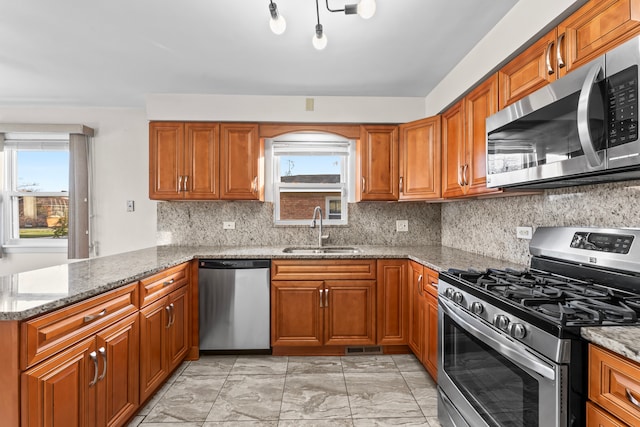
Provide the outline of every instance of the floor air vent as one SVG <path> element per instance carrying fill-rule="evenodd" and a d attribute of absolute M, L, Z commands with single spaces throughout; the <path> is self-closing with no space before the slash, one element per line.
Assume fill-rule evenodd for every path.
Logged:
<path fill-rule="evenodd" d="M 378 354 L 382 354 L 382 346 L 368 346 L 366 347 L 346 347 L 345 352 L 346 355 L 365 355 Z"/>

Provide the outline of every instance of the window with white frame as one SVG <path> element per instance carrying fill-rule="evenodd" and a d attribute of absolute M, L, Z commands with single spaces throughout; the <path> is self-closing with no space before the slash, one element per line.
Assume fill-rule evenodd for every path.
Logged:
<path fill-rule="evenodd" d="M 14 135 L 6 134 L 2 152 L 3 184 L 2 210 L 3 220 L 3 243 L 5 247 L 42 247 L 66 249 L 67 245 L 69 210 L 69 134 L 22 134 Z"/>
<path fill-rule="evenodd" d="M 355 168 L 355 143 L 351 141 L 325 134 L 290 134 L 266 141 L 267 177 L 266 200 L 274 201 L 275 211 L 275 223 L 282 225 L 307 225 L 312 218 L 315 207 L 320 206 L 323 212 L 324 223 L 328 225 L 347 224 L 347 203 L 352 197 L 354 185 L 353 180 Z"/>

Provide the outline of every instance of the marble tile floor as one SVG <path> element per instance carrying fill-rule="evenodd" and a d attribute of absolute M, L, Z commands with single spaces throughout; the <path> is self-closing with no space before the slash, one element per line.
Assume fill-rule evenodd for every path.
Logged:
<path fill-rule="evenodd" d="M 367 355 L 363 356 L 322 357 L 230 356 L 202 356 L 199 361 L 184 362 L 167 382 L 138 413 L 127 427 L 340 427 L 407 426 L 441 427 L 437 419 L 436 384 L 413 355 Z"/>

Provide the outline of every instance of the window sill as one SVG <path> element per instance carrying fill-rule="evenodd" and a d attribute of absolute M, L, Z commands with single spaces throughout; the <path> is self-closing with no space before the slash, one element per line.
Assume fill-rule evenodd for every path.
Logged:
<path fill-rule="evenodd" d="M 51 243 L 45 244 L 40 243 L 26 244 L 6 244 L 2 246 L 3 253 L 66 253 L 68 249 L 66 241 L 65 242 L 52 244 Z"/>

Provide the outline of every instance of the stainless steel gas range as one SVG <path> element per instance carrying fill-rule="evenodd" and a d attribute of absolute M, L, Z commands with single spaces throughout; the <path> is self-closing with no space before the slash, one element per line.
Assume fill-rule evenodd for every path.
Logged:
<path fill-rule="evenodd" d="M 542 227 L 537 229 L 530 244 L 531 264 L 529 269 L 522 271 L 490 269 L 482 272 L 450 270 L 439 275 L 439 385 L 438 417 L 442 426 L 517 426 L 524 427 L 581 426 L 585 424 L 584 416 L 587 391 L 587 344 L 580 336 L 580 327 L 630 324 L 637 324 L 640 313 L 640 229 L 610 229 L 555 227 Z"/>

